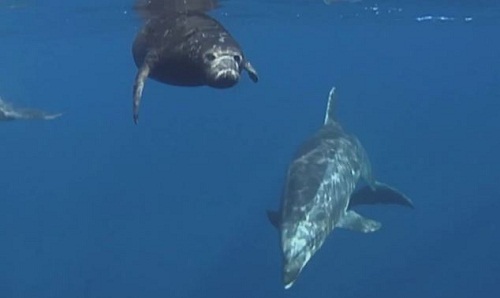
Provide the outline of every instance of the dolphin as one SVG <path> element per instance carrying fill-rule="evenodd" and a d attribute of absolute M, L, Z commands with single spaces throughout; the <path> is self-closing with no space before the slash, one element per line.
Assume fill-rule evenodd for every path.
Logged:
<path fill-rule="evenodd" d="M 396 204 L 413 208 L 413 202 L 403 194 L 391 187 L 375 180 L 372 175 L 371 166 L 367 155 L 359 140 L 354 136 L 346 133 L 335 117 L 335 87 L 331 88 L 329 95 L 324 122 L 322 127 L 300 147 L 289 167 L 281 200 L 281 207 L 279 211 L 267 211 L 270 222 L 279 230 L 283 260 L 283 281 L 285 289 L 290 288 L 294 283 L 305 266 L 311 258 L 321 247 L 329 234 L 336 228 L 342 228 L 365 233 L 377 231 L 381 227 L 381 223 L 364 217 L 351 209 L 353 206 L 373 204 Z M 366 182 L 365 186 L 356 189 L 360 177 Z"/>

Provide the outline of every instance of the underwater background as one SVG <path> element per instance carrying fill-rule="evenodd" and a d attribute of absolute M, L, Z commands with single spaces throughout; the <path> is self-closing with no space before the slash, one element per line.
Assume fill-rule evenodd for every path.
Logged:
<path fill-rule="evenodd" d="M 186 88 L 163 85 L 152 80 L 146 82 L 139 125 L 133 125 L 131 91 L 136 69 L 131 54 L 131 44 L 142 23 L 131 8 L 133 1 L 62 0 L 0 1 L 0 98 L 18 106 L 39 108 L 64 115 L 51 121 L 13 121 L 0 123 L 0 298 L 21 297 L 167 297 L 171 298 L 222 297 L 329 297 L 497 297 L 500 273 L 499 176 L 500 154 L 500 3 L 496 1 L 367 1 L 326 5 L 321 0 L 225 1 L 220 9 L 211 12 L 236 38 L 261 77 L 256 85 L 244 73 L 240 83 L 231 89 Z M 265 211 L 278 207 L 287 167 L 299 145 L 322 125 L 328 90 L 337 87 L 339 121 L 348 132 L 357 136 L 366 149 L 377 179 L 401 190 L 414 201 L 415 210 L 392 206 L 366 206 L 359 208 L 364 215 L 382 222 L 382 230 L 366 235 L 336 228 L 306 267 L 291 290 L 283 290 L 278 233 L 268 222 Z"/>

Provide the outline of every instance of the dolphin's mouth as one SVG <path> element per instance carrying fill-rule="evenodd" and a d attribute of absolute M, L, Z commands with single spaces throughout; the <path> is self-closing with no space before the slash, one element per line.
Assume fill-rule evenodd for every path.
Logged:
<path fill-rule="evenodd" d="M 289 245 L 284 245 L 285 248 L 283 254 L 284 252 L 283 277 L 283 282 L 285 289 L 290 289 L 296 281 L 304 268 L 310 259 L 312 255 L 311 248 L 306 247 L 304 239 L 299 237 L 288 243 Z"/>
<path fill-rule="evenodd" d="M 284 289 L 290 289 L 293 285 L 295 281 L 296 280 L 292 281 L 289 283 L 284 285 Z"/>
<path fill-rule="evenodd" d="M 298 264 L 288 264 L 290 265 L 285 265 L 283 274 L 283 278 L 284 288 L 287 289 L 291 288 L 297 279 L 301 271 L 302 267 L 297 265 L 300 265 Z"/>
<path fill-rule="evenodd" d="M 284 276 L 283 285 L 284 283 L 284 288 L 287 289 L 291 288 L 295 282 L 298 276 L 299 272 L 289 273 L 291 272 L 285 272 Z"/>

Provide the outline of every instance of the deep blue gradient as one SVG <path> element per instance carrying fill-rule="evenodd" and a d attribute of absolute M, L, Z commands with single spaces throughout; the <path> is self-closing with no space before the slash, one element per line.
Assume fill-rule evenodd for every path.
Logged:
<path fill-rule="evenodd" d="M 256 85 L 244 73 L 241 82 L 233 89 L 185 88 L 164 85 L 147 80 L 138 127 L 132 123 L 131 92 L 136 69 L 131 56 L 131 43 L 141 23 L 130 9 L 132 1 L 18 1 L 16 8 L 0 2 L 0 97 L 14 105 L 65 113 L 54 121 L 17 121 L 0 123 L 0 298 L 76 298 L 143 297 L 194 298 L 262 298 L 271 297 L 340 298 L 371 297 L 440 298 L 499 297 L 500 268 L 499 176 L 500 154 L 500 11 L 494 1 L 405 1 L 346 3 L 327 6 L 321 1 L 226 1 L 221 9 L 213 13 L 236 37 L 261 77 Z M 380 231 L 367 235 L 338 229 L 333 232 L 290 290 L 283 290 L 278 235 L 268 222 L 264 211 L 277 208 L 287 166 L 298 145 L 322 124 L 328 89 L 337 86 L 339 120 L 346 130 L 358 136 L 368 152 L 377 179 L 398 188 L 413 199 L 416 210 L 392 206 L 363 206 L 359 212 L 384 224 Z M 420 21 L 416 20 L 429 15 L 437 18 Z"/>

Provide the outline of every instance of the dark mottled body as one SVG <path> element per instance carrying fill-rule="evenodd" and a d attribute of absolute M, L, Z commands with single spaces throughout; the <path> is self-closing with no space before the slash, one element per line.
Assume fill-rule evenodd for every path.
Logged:
<path fill-rule="evenodd" d="M 216 20 L 205 13 L 209 9 L 216 7 L 218 2 L 211 0 L 194 0 L 190 1 L 168 0 L 150 0 L 148 1 L 139 1 L 135 9 L 145 18 L 145 24 L 135 38 L 132 49 L 134 60 L 138 70 L 134 86 L 134 120 L 137 124 L 140 103 L 145 82 L 148 77 L 163 83 L 178 86 L 208 86 L 221 89 L 233 87 L 239 80 L 242 70 L 246 70 L 253 81 L 258 82 L 257 72 L 245 57 L 239 45 L 226 29 Z"/>
<path fill-rule="evenodd" d="M 276 227 L 280 230 L 281 244 L 284 260 L 284 280 L 285 288 L 291 287 L 303 268 L 318 249 L 320 249 L 327 237 L 335 227 L 341 227 L 362 232 L 373 232 L 380 228 L 380 223 L 363 217 L 349 208 L 354 204 L 391 203 L 412 206 L 411 201 L 403 195 L 388 186 L 375 182 L 371 175 L 371 167 L 365 151 L 356 137 L 345 133 L 339 123 L 334 120 L 333 103 L 334 94 L 332 89 L 330 96 L 324 125 L 308 140 L 301 146 L 293 161 L 289 167 L 284 191 L 282 199 L 280 212 L 268 212 L 270 219 Z M 352 195 L 361 176 L 370 185 L 363 189 L 362 196 Z M 390 194 L 389 199 L 383 199 L 379 194 L 385 195 Z M 355 201 L 351 202 L 354 197 Z"/>
<path fill-rule="evenodd" d="M 195 86 L 208 85 L 210 77 L 206 75 L 206 67 L 204 54 L 215 48 L 228 50 L 229 49 L 239 55 L 236 59 L 243 59 L 240 47 L 230 34 L 224 28 L 219 22 L 203 13 L 192 12 L 187 14 L 169 14 L 148 20 L 136 38 L 133 45 L 133 57 L 137 67 L 141 67 L 149 54 L 152 60 L 156 61 L 148 77 L 167 84 L 182 86 Z"/>

